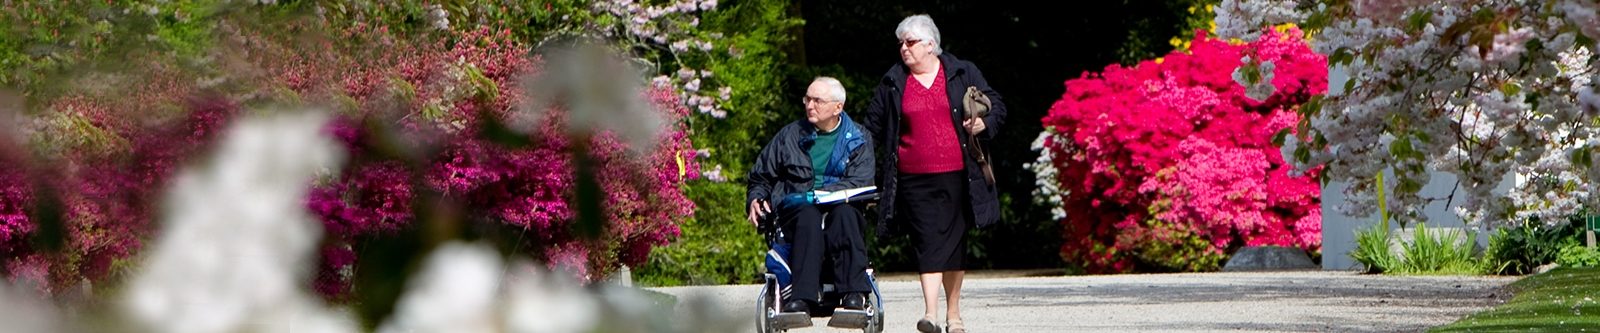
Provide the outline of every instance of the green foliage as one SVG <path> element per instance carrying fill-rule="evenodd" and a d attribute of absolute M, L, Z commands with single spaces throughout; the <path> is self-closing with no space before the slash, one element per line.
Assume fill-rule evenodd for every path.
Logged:
<path fill-rule="evenodd" d="M 1189 40 L 1193 38 L 1195 30 L 1206 30 L 1215 16 L 1212 6 L 1218 4 L 1221 0 L 1166 0 L 1153 5 L 1135 7 L 1144 13 L 1130 15 L 1131 20 L 1125 41 L 1115 52 L 1120 63 L 1129 65 L 1160 56 L 1175 48 L 1186 49 Z"/>
<path fill-rule="evenodd" d="M 1583 245 L 1573 243 L 1563 247 L 1560 251 L 1555 262 L 1564 267 L 1600 267 L 1600 250 Z"/>
<path fill-rule="evenodd" d="M 215 22 L 211 18 L 224 12 L 227 7 L 214 1 L 193 0 L 135 1 L 64 0 L 60 1 L 28 1 L 6 2 L 0 10 L 0 85 L 16 88 L 33 100 L 47 99 L 65 90 L 77 88 L 74 80 L 62 80 L 96 71 L 109 72 L 122 71 L 137 63 L 128 60 L 156 61 L 170 65 L 187 66 L 201 62 L 214 41 L 213 34 Z"/>
<path fill-rule="evenodd" d="M 1226 254 L 1216 249 L 1210 241 L 1192 230 L 1186 230 L 1183 226 L 1159 220 L 1150 220 L 1148 224 L 1148 230 L 1157 241 L 1135 242 L 1144 246 L 1131 250 L 1141 266 L 1141 271 L 1164 271 L 1185 272 L 1218 271 L 1227 258 Z"/>
<path fill-rule="evenodd" d="M 1419 223 L 1413 230 L 1414 234 L 1411 243 L 1402 245 L 1403 256 L 1399 266 L 1394 268 L 1392 272 L 1407 274 L 1476 274 L 1482 271 L 1480 262 L 1472 255 L 1476 237 L 1473 233 L 1436 232 L 1429 234 L 1425 225 Z"/>
<path fill-rule="evenodd" d="M 1059 253 L 1063 240 L 1061 226 L 1048 219 L 1031 220 L 1026 217 L 1031 213 L 1018 209 L 1002 209 L 1001 213 L 1003 222 L 971 235 L 968 242 L 988 245 L 985 252 L 986 257 L 974 258 L 977 268 L 1024 268 L 1059 267 L 1063 264 L 1059 256 L 1051 255 Z M 1032 201 L 1029 197 L 1015 196 L 1010 192 L 1000 192 L 999 199 L 1002 207 L 1039 207 L 1023 204 L 1018 204 L 1013 201 Z"/>
<path fill-rule="evenodd" d="M 673 244 L 653 250 L 646 265 L 633 269 L 634 279 L 642 285 L 653 286 L 700 285 L 707 284 L 752 283 L 761 275 L 766 248 L 761 237 L 745 218 L 744 204 L 745 190 L 743 184 L 696 181 L 689 185 L 686 194 L 698 207 L 695 217 L 680 225 L 683 234 Z"/>
<path fill-rule="evenodd" d="M 699 206 L 694 219 L 680 226 L 684 233 L 675 244 L 655 250 L 648 264 L 635 270 L 636 279 L 647 285 L 747 283 L 759 276 L 766 247 L 745 218 L 745 185 L 739 180 L 778 127 L 802 115 L 798 97 L 810 79 L 796 85 L 800 71 L 791 64 L 785 49 L 797 41 L 792 37 L 803 21 L 788 15 L 790 2 L 773 0 L 726 1 L 716 10 L 706 13 L 699 27 L 706 35 L 719 34 L 712 42 L 731 47 L 730 56 L 682 57 L 677 60 L 705 66 L 715 75 L 702 79 L 706 85 L 730 87 L 732 97 L 721 105 L 729 113 L 726 119 L 716 119 L 700 114 L 689 118 L 693 142 L 710 153 L 699 162 L 707 171 L 718 165 L 730 183 L 703 181 L 691 182 L 686 194 Z M 678 67 L 664 68 L 663 73 L 675 72 Z"/>
<path fill-rule="evenodd" d="M 1532 273 L 1536 267 L 1556 261 L 1558 255 L 1565 247 L 1578 245 L 1579 223 L 1569 223 L 1554 227 L 1535 221 L 1530 221 L 1518 226 L 1498 229 L 1489 239 L 1489 245 L 1485 253 L 1485 259 L 1490 267 L 1489 274 L 1525 274 Z"/>
<path fill-rule="evenodd" d="M 717 119 L 701 116 L 691 118 L 692 140 L 697 146 L 710 149 L 709 161 L 700 162 L 706 168 L 721 164 L 728 178 L 735 179 L 743 176 L 759 151 L 779 126 L 802 116 L 800 98 L 810 78 L 797 85 L 788 85 L 790 73 L 794 73 L 786 48 L 799 41 L 794 39 L 795 32 L 804 22 L 788 14 L 790 2 L 777 0 L 725 1 L 718 9 L 707 13 L 701 29 L 724 36 L 712 42 L 731 46 L 733 55 L 728 57 L 712 57 L 704 63 L 715 75 L 707 81 L 732 88 L 731 98 L 722 105 L 728 112 L 727 119 Z"/>
<path fill-rule="evenodd" d="M 1515 295 L 1507 302 L 1491 309 L 1467 316 L 1451 324 L 1433 328 L 1429 332 L 1508 332 L 1512 331 L 1569 332 L 1592 331 L 1600 330 L 1600 302 L 1594 295 L 1600 294 L 1600 267 L 1576 268 L 1562 267 L 1549 272 L 1528 277 L 1511 284 L 1506 288 Z"/>
<path fill-rule="evenodd" d="M 1491 261 L 1478 259 L 1473 252 L 1473 248 L 1476 243 L 1474 234 L 1445 231 L 1429 232 L 1425 225 L 1419 223 L 1412 231 L 1412 237 L 1408 242 L 1398 241 L 1398 253 L 1394 252 L 1396 248 L 1387 228 L 1377 225 L 1356 232 L 1357 248 L 1349 254 L 1352 258 L 1366 266 L 1369 273 L 1385 273 L 1427 275 L 1434 274 L 1457 275 L 1478 274 L 1490 269 Z"/>
<path fill-rule="evenodd" d="M 867 237 L 868 253 L 869 260 L 874 268 L 880 271 L 895 272 L 913 272 L 917 271 L 916 245 L 909 231 L 909 227 L 902 226 L 899 232 L 890 233 L 887 237 L 876 237 L 876 219 L 868 222 L 870 227 L 864 232 Z M 974 242 L 969 241 L 969 246 Z"/>
<path fill-rule="evenodd" d="M 698 24 L 691 24 L 685 15 L 650 22 L 665 35 L 711 41 L 716 47 L 714 51 L 676 50 L 656 40 L 628 36 L 618 15 L 594 10 L 592 1 L 550 0 L 506 4 L 472 0 L 420 1 L 360 1 L 329 3 L 293 1 L 283 6 L 302 13 L 316 10 L 336 22 L 382 26 L 402 35 L 423 36 L 437 34 L 440 11 L 448 18 L 448 29 L 461 30 L 485 26 L 511 34 L 512 38 L 531 45 L 541 46 L 575 37 L 604 37 L 616 48 L 629 52 L 642 64 L 652 67 L 654 74 L 676 79 L 680 69 L 706 69 L 713 75 L 700 77 L 702 92 L 719 87 L 730 88 L 729 100 L 719 101 L 729 116 L 721 120 L 699 112 L 687 118 L 695 146 L 710 152 L 698 162 L 706 170 L 720 165 L 728 179 L 741 176 L 769 135 L 774 124 L 798 116 L 798 103 L 788 103 L 786 81 L 790 72 L 785 48 L 796 41 L 792 32 L 803 23 L 788 14 L 790 2 L 777 0 L 727 1 L 714 10 L 698 14 Z M 700 181 L 689 184 L 687 194 L 698 204 L 697 217 L 679 226 L 682 234 L 676 244 L 655 250 L 648 263 L 635 269 L 638 280 L 647 285 L 702 284 L 748 282 L 756 276 L 765 247 L 743 219 L 743 184 Z"/>
<path fill-rule="evenodd" d="M 803 21 L 789 14 L 791 2 L 779 0 L 725 1 L 718 8 L 700 14 L 697 26 L 684 18 L 656 21 L 663 34 L 709 41 L 717 47 L 708 53 L 697 50 L 676 51 L 661 43 L 647 39 L 615 36 L 624 33 L 618 16 L 594 10 L 592 2 L 572 0 L 544 0 L 527 3 L 503 3 L 474 0 L 424 1 L 368 1 L 364 0 L 322 4 L 294 2 L 303 12 L 320 5 L 330 20 L 381 25 L 403 34 L 424 35 L 433 33 L 438 29 L 430 23 L 436 9 L 447 13 L 452 29 L 469 29 L 477 25 L 506 30 L 514 39 L 537 46 L 578 36 L 604 36 L 618 48 L 628 51 L 643 63 L 653 67 L 655 74 L 676 78 L 680 69 L 706 69 L 713 75 L 699 78 L 702 92 L 724 86 L 730 88 L 729 100 L 720 101 L 721 109 L 728 111 L 726 119 L 717 119 L 701 112 L 688 118 L 692 133 L 691 140 L 711 154 L 700 161 L 708 170 L 719 164 L 730 179 L 742 175 L 773 129 L 800 114 L 798 99 L 804 88 L 787 85 L 793 68 L 786 50 L 799 41 L 794 38 Z"/>
<path fill-rule="evenodd" d="M 84 152 L 92 154 L 108 154 L 112 152 L 126 150 L 129 144 L 127 140 L 108 130 L 96 125 L 90 120 L 81 115 L 62 110 L 57 110 L 42 119 L 40 130 L 50 135 L 35 135 L 30 138 L 30 145 L 36 147 L 47 156 L 59 156 L 65 152 L 71 151 Z"/>

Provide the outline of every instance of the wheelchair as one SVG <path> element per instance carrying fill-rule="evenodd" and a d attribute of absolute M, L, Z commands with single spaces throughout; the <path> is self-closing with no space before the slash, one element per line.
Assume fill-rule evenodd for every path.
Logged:
<path fill-rule="evenodd" d="M 774 270 L 771 264 L 775 257 L 787 262 L 787 249 L 787 245 L 778 222 L 777 211 L 761 217 L 759 230 L 763 235 L 768 246 L 767 256 L 768 270 L 763 274 L 764 282 L 756 301 L 756 307 L 758 314 L 757 331 L 761 333 L 776 333 L 812 326 L 812 318 L 829 317 L 828 327 L 848 329 L 861 329 L 867 333 L 881 333 L 884 326 L 884 314 L 881 294 L 870 261 L 863 273 L 872 290 L 867 295 L 867 307 L 863 310 L 840 309 L 843 293 L 836 291 L 832 274 L 821 274 L 822 294 L 817 305 L 808 313 L 785 313 L 780 310 L 785 291 L 780 282 L 780 274 L 785 281 L 789 273 L 786 264 L 779 270 Z M 877 193 L 855 195 L 837 204 L 852 204 L 866 212 L 865 206 L 879 198 Z M 832 267 L 831 259 L 824 258 L 824 267 Z"/>

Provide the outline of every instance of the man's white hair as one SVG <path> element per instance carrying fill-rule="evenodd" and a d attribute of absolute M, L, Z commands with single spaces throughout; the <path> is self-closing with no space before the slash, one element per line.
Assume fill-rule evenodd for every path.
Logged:
<path fill-rule="evenodd" d="M 846 91 L 841 82 L 833 77 L 820 76 L 813 79 L 813 84 L 818 83 L 824 83 L 830 90 L 825 97 L 833 101 L 842 103 L 846 101 Z"/>
<path fill-rule="evenodd" d="M 932 19 L 928 15 L 922 14 L 908 17 L 901 21 L 898 25 L 895 32 L 896 37 L 900 39 L 916 39 L 931 43 L 932 53 L 937 56 L 942 54 L 941 39 L 939 31 Z"/>

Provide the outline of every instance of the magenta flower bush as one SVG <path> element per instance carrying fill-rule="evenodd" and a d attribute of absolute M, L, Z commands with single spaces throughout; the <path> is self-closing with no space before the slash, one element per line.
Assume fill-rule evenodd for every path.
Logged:
<path fill-rule="evenodd" d="M 339 300 L 349 293 L 362 242 L 418 227 L 417 207 L 429 199 L 447 202 L 469 221 L 529 235 L 510 247 L 588 280 L 603 278 L 623 265 L 640 265 L 652 250 L 678 236 L 677 223 L 691 217 L 694 205 L 681 192 L 685 181 L 700 175 L 682 118 L 690 114 L 677 95 L 661 87 L 635 95 L 660 115 L 660 136 L 647 147 L 633 147 L 608 130 L 576 135 L 563 126 L 568 114 L 559 103 L 541 111 L 545 118 L 525 132 L 514 132 L 527 145 L 509 145 L 482 129 L 493 123 L 511 124 L 524 104 L 525 84 L 541 81 L 541 59 L 504 31 L 478 29 L 423 41 L 405 39 L 379 27 L 358 25 L 336 29 L 331 38 L 313 39 L 238 26 L 225 27 L 219 39 L 230 65 L 250 67 L 230 74 L 220 86 L 197 88 L 195 78 L 176 74 L 151 76 L 132 93 L 70 95 L 49 103 L 50 109 L 26 127 L 34 142 L 25 145 L 50 157 L 34 161 L 26 151 L 0 150 L 0 216 L 0 256 L 6 277 L 39 281 L 47 293 L 64 290 L 84 281 L 101 281 L 121 261 L 135 256 L 150 235 L 163 187 L 176 171 L 198 157 L 245 105 L 298 104 L 326 107 L 338 115 L 325 131 L 344 144 L 351 163 L 318 181 L 303 204 L 325 227 L 320 264 L 311 284 L 324 295 Z M 597 239 L 573 233 L 577 219 L 576 186 L 581 172 L 590 173 L 600 186 L 604 227 Z M 60 202 L 66 248 L 58 252 L 33 247 L 43 203 Z M 578 170 L 578 153 L 593 161 L 593 170 Z"/>
<path fill-rule="evenodd" d="M 25 161 L 17 156 L 15 149 L 0 148 L 0 162 L 11 167 L 0 169 L 0 254 L 9 259 L 16 252 L 26 247 L 26 237 L 35 227 L 29 219 L 29 209 L 34 203 L 33 187 L 24 166 Z"/>
<path fill-rule="evenodd" d="M 1298 29 L 1276 29 L 1253 43 L 1232 43 L 1199 34 L 1188 51 L 1176 51 L 1161 59 L 1146 61 L 1132 67 L 1108 66 L 1103 73 L 1091 74 L 1066 82 L 1066 91 L 1042 120 L 1048 129 L 1041 137 L 1042 162 L 1034 167 L 1041 175 L 1043 201 L 1054 204 L 1064 229 L 1063 258 L 1094 272 L 1125 272 L 1135 270 L 1214 270 L 1232 250 L 1242 246 L 1281 245 L 1316 251 L 1320 248 L 1320 194 L 1314 175 L 1293 175 L 1273 137 L 1288 132 L 1301 120 L 1295 111 L 1303 102 L 1326 91 L 1326 57 L 1311 51 Z M 1260 72 L 1236 72 L 1243 62 Z"/>
<path fill-rule="evenodd" d="M 47 152 L 43 160 L 36 160 L 20 147 L 1 149 L 6 168 L 0 171 L 0 258 L 4 258 L 4 272 L 14 280 L 27 280 L 45 293 L 65 290 L 85 280 L 95 281 L 107 277 L 116 263 L 135 254 L 149 234 L 159 192 L 175 172 L 216 136 L 224 121 L 237 111 L 235 103 L 213 96 L 197 93 L 184 97 L 162 81 L 170 82 L 170 77 L 158 77 L 150 85 L 135 89 L 124 99 L 93 98 L 86 96 L 68 96 L 49 103 L 52 112 L 30 125 L 39 147 Z M 142 104 L 175 106 L 185 111 L 179 116 L 164 122 L 142 123 L 116 111 Z M 40 229 L 40 214 L 50 214 L 59 230 L 50 242 L 32 239 Z M 59 249 L 36 247 L 54 242 Z M 73 135 L 75 140 L 49 141 Z"/>
<path fill-rule="evenodd" d="M 357 162 L 314 190 L 306 204 L 324 223 L 329 233 L 315 287 L 326 295 L 337 297 L 346 291 L 357 257 L 353 250 L 363 237 L 388 234 L 413 225 L 414 205 L 422 192 L 437 193 L 476 220 L 498 224 L 523 232 L 521 247 L 550 265 L 564 268 L 585 280 L 603 278 L 621 266 L 642 264 L 652 248 L 664 245 L 679 234 L 676 224 L 692 215 L 694 205 L 682 193 L 683 182 L 698 176 L 694 150 L 679 119 L 689 114 L 670 90 L 654 89 L 642 95 L 664 118 L 665 129 L 654 147 L 633 149 L 611 132 L 602 131 L 588 137 L 565 132 L 565 111 L 557 105 L 543 112 L 546 118 L 528 133 L 529 145 L 517 147 L 496 142 L 480 131 L 486 116 L 509 123 L 513 110 L 524 103 L 523 84 L 540 80 L 540 59 L 526 57 L 528 49 L 503 32 L 481 29 L 456 37 L 457 42 L 394 48 L 377 55 L 331 43 L 311 52 L 265 47 L 260 56 L 302 60 L 285 61 L 277 77 L 297 95 L 346 101 L 350 114 L 327 129 L 342 141 Z M 585 153 L 596 162 L 592 172 L 603 192 L 605 231 L 597 240 L 586 239 L 570 232 L 577 217 L 574 188 L 578 171 L 574 154 Z M 383 160 L 374 147 L 387 138 L 423 146 L 420 165 Z M 346 42 L 352 46 L 389 40 L 382 29 L 355 27 Z M 395 131 L 390 138 L 369 131 L 373 122 Z M 319 86 L 307 82 L 339 82 Z M 385 113 L 403 110 L 401 117 Z"/>

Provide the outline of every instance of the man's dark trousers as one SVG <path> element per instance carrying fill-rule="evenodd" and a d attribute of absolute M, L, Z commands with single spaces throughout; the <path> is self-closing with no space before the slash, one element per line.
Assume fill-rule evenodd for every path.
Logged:
<path fill-rule="evenodd" d="M 825 204 L 821 205 L 801 205 L 783 216 L 781 223 L 786 239 L 792 246 L 788 262 L 793 273 L 792 298 L 806 300 L 816 305 L 821 286 L 820 278 L 825 271 L 833 274 L 836 291 L 844 293 L 853 292 L 870 292 L 871 288 L 865 276 L 867 260 L 861 227 L 864 223 L 862 214 L 850 204 Z M 833 267 L 824 267 L 824 258 L 831 258 Z"/>

